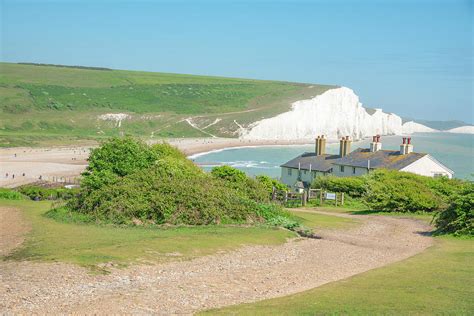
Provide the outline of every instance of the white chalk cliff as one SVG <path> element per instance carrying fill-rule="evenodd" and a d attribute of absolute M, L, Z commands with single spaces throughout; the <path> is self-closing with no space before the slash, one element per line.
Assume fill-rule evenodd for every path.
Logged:
<path fill-rule="evenodd" d="M 413 131 L 404 131 L 402 120 L 398 115 L 391 113 L 384 113 L 381 109 L 369 110 L 363 107 L 358 97 L 350 88 L 342 87 L 329 90 L 322 94 L 308 100 L 301 100 L 293 103 L 290 111 L 278 115 L 274 117 L 255 122 L 248 127 L 240 129 L 240 137 L 246 139 L 291 140 L 312 140 L 315 136 L 324 134 L 330 139 L 337 139 L 343 136 L 351 136 L 354 140 L 378 134 L 383 135 L 399 135 L 405 133 L 409 133 Z M 415 129 L 421 129 L 418 123 Z"/>
<path fill-rule="evenodd" d="M 474 126 L 463 126 L 455 128 L 445 131 L 451 133 L 469 134 L 474 134 Z"/>
<path fill-rule="evenodd" d="M 422 133 L 427 133 L 438 132 L 440 131 L 426 126 L 422 124 L 411 121 L 408 122 L 404 123 L 402 126 L 402 130 L 403 134 Z"/>

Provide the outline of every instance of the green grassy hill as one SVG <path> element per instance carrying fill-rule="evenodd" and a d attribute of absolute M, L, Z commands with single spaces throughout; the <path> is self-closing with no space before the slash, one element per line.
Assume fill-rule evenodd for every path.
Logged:
<path fill-rule="evenodd" d="M 90 69 L 83 67 L 66 67 L 62 66 L 0 63 L 0 146 L 30 145 L 41 142 L 68 142 L 75 139 L 97 139 L 124 133 L 149 138 L 172 137 L 208 137 L 212 135 L 223 137 L 237 137 L 239 125 L 246 126 L 255 121 L 287 111 L 292 102 L 320 94 L 335 86 L 214 77 L 102 69 Z M 100 115 L 122 113 L 130 115 L 119 124 L 115 121 L 103 119 Z"/>

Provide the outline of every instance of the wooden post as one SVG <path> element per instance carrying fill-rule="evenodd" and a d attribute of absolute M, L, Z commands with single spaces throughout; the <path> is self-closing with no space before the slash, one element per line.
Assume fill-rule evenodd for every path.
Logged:
<path fill-rule="evenodd" d="M 272 191 L 271 200 L 274 201 L 275 200 L 276 192 L 276 188 L 274 187 L 272 187 Z"/>
<path fill-rule="evenodd" d="M 320 205 L 323 205 L 323 193 L 321 188 L 320 193 Z"/>
<path fill-rule="evenodd" d="M 302 196 L 302 206 L 306 206 L 307 198 L 307 192 L 308 191 L 304 190 Z"/>
<path fill-rule="evenodd" d="M 344 193 L 345 192 L 341 193 L 341 204 L 343 207 L 344 203 Z"/>
<path fill-rule="evenodd" d="M 284 193 L 284 203 L 286 204 L 288 200 L 288 193 L 286 190 Z"/>
<path fill-rule="evenodd" d="M 337 208 L 337 191 L 335 194 L 335 205 Z"/>

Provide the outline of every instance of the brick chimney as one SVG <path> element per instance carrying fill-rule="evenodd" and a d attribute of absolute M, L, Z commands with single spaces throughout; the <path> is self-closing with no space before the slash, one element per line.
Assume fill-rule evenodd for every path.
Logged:
<path fill-rule="evenodd" d="M 341 158 L 345 156 L 344 153 L 345 139 L 343 136 L 340 141 L 340 144 L 339 155 Z"/>
<path fill-rule="evenodd" d="M 349 136 L 344 136 L 346 137 L 342 137 L 340 141 L 340 148 L 339 153 L 340 157 L 343 157 L 350 153 L 351 148 L 351 144 L 352 142 Z"/>
<path fill-rule="evenodd" d="M 350 153 L 351 149 L 351 144 L 352 142 L 349 136 L 346 136 L 344 147 L 344 156 L 348 155 Z"/>
<path fill-rule="evenodd" d="M 325 154 L 326 144 L 326 140 L 325 135 L 320 135 L 322 136 L 317 136 L 317 138 L 315 140 L 315 150 L 316 156 L 324 155 Z"/>
<path fill-rule="evenodd" d="M 378 151 L 382 149 L 382 144 L 380 140 L 381 136 L 379 135 L 375 135 L 377 136 L 373 136 L 372 141 L 370 144 L 370 152 L 374 152 Z"/>
<path fill-rule="evenodd" d="M 320 151 L 320 137 L 319 134 L 315 140 L 315 152 L 316 156 L 318 156 Z"/>
<path fill-rule="evenodd" d="M 407 139 L 406 150 L 406 154 L 409 154 L 413 152 L 413 145 L 411 143 L 411 137 L 408 137 Z"/>
<path fill-rule="evenodd" d="M 321 135 L 320 142 L 320 155 L 325 155 L 326 151 L 325 152 L 326 148 L 326 139 L 325 135 Z"/>
<path fill-rule="evenodd" d="M 400 146 L 400 155 L 405 155 L 413 152 L 413 146 L 411 143 L 411 137 L 403 137 L 402 139 L 402 143 Z"/>
<path fill-rule="evenodd" d="M 402 144 L 400 146 L 400 155 L 405 155 L 406 153 L 406 137 L 403 137 L 402 140 Z"/>

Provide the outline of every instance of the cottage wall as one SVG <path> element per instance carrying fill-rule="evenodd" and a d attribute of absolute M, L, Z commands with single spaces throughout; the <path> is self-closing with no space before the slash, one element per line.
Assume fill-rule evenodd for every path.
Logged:
<path fill-rule="evenodd" d="M 368 172 L 367 168 L 347 166 L 338 165 L 334 165 L 333 170 L 333 174 L 336 176 L 342 177 L 359 176 L 367 174 Z"/>
<path fill-rule="evenodd" d="M 312 181 L 318 176 L 322 176 L 326 174 L 318 171 L 300 170 L 293 168 L 281 167 L 281 182 L 291 187 L 298 181 L 304 181 L 302 182 L 312 183 Z"/>
<path fill-rule="evenodd" d="M 442 176 L 446 176 L 449 178 L 453 178 L 453 172 L 438 162 L 433 158 L 429 154 L 416 161 L 404 168 L 399 171 L 409 172 L 425 176 L 433 177 Z"/>

